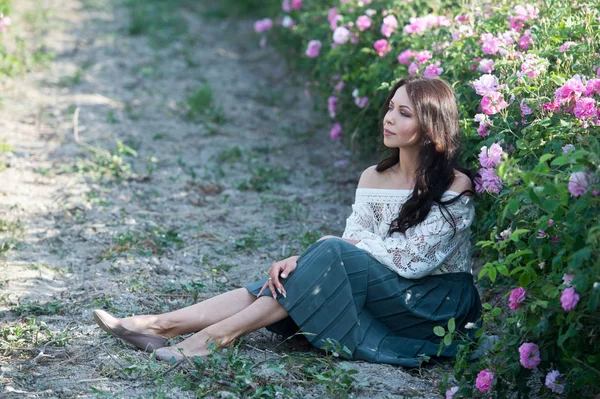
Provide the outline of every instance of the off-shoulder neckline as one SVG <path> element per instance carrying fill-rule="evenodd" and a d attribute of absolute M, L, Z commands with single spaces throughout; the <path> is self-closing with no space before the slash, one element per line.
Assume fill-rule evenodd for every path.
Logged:
<path fill-rule="evenodd" d="M 391 194 L 398 194 L 407 195 L 412 193 L 414 191 L 411 189 L 395 189 L 373 188 L 357 188 L 356 191 L 359 192 L 374 191 L 381 192 L 385 192 Z M 457 192 L 452 190 L 445 190 L 444 195 L 449 193 L 452 194 L 456 195 L 460 195 L 461 194 Z"/>

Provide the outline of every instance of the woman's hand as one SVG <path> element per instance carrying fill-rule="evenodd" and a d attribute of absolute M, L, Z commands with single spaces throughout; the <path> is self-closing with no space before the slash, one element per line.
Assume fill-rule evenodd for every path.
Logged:
<path fill-rule="evenodd" d="M 269 272 L 269 278 L 263 286 L 257 296 L 258 298 L 264 291 L 267 287 L 271 291 L 273 298 L 277 298 L 276 290 L 286 298 L 287 294 L 279 279 L 280 277 L 285 278 L 296 269 L 297 261 L 300 256 L 293 256 L 281 261 L 273 263 Z"/>

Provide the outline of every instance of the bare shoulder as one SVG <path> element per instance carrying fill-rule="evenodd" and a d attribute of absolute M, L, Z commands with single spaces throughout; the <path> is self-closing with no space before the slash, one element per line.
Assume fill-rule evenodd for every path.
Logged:
<path fill-rule="evenodd" d="M 464 191 L 469 190 L 473 191 L 472 183 L 469 177 L 465 174 L 457 170 L 454 170 L 455 178 L 452 184 L 448 190 L 460 193 Z"/>
<path fill-rule="evenodd" d="M 381 183 L 381 174 L 376 169 L 376 165 L 372 165 L 366 169 L 362 173 L 358 184 L 358 188 L 378 188 Z"/>

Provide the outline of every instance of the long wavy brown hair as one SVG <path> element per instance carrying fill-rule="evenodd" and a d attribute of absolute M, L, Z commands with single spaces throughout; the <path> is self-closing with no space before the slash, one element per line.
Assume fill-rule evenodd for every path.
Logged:
<path fill-rule="evenodd" d="M 457 160 L 460 144 L 459 114 L 454 92 L 448 83 L 438 78 L 426 78 L 418 76 L 412 76 L 400 80 L 392 88 L 382 108 L 382 123 L 390 102 L 399 87 L 405 87 L 407 94 L 415 109 L 415 114 L 420 126 L 421 142 L 417 168 L 415 174 L 415 185 L 412 194 L 402 207 L 397 219 L 390 225 L 389 234 L 396 232 L 404 233 L 411 227 L 424 221 L 434 204 L 439 205 L 443 216 L 456 228 L 454 221 L 446 206 L 458 201 L 465 194 L 475 195 L 472 190 L 466 190 L 448 201 L 442 201 L 442 196 L 450 187 L 454 181 L 454 170 L 458 170 L 467 175 L 473 185 L 474 173 L 460 166 Z M 376 167 L 377 172 L 384 171 L 399 163 L 399 148 L 392 148 L 390 156 L 382 160 Z"/>

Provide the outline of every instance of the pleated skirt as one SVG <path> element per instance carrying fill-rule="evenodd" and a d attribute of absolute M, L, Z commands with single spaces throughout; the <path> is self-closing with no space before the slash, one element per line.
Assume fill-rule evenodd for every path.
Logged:
<path fill-rule="evenodd" d="M 376 260 L 365 251 L 340 239 L 321 240 L 309 247 L 298 260 L 296 270 L 281 281 L 287 293 L 287 299 L 280 295 L 276 298 L 290 316 L 266 328 L 288 337 L 300 332 L 316 347 L 323 348 L 330 339 L 349 349 L 351 359 L 413 367 L 419 366 L 426 356 L 437 358 L 441 339 L 432 332 L 435 326 L 447 326 L 449 319 L 454 318 L 458 330 L 468 334 L 464 327 L 469 322 L 477 323 L 481 312 L 480 298 L 470 273 L 452 273 L 428 276 L 418 279 L 405 279 Z M 266 280 L 262 279 L 244 287 L 256 297 Z M 443 347 L 440 357 L 451 357 L 456 355 L 457 343 Z M 268 288 L 261 296 L 272 296 Z"/>

